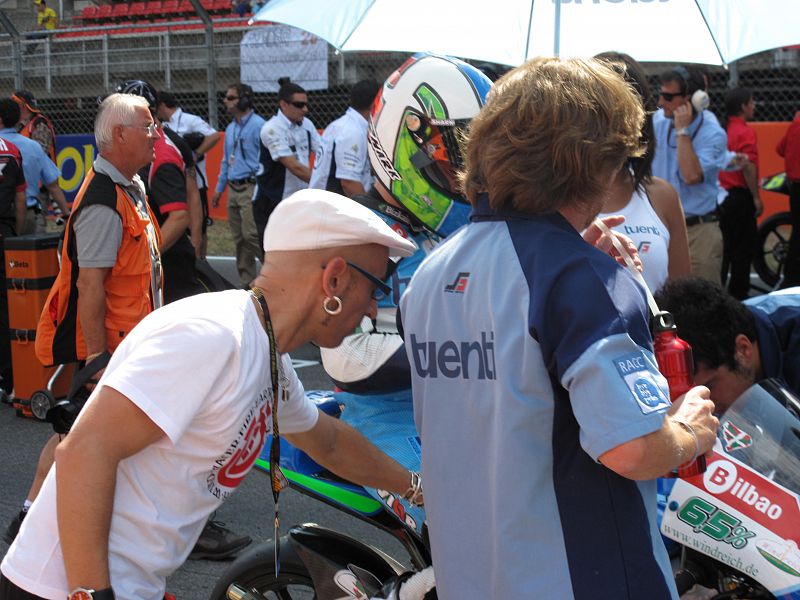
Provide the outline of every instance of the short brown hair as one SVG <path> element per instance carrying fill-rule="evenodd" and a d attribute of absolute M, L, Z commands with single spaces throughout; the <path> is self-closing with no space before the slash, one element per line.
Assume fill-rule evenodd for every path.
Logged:
<path fill-rule="evenodd" d="M 493 209 L 511 209 L 532 214 L 545 214 L 577 203 L 600 204 L 607 185 L 628 157 L 642 154 L 640 135 L 644 114 L 640 98 L 618 75 L 597 60 L 536 58 L 509 72 L 496 82 L 483 109 L 470 125 L 467 141 L 465 168 L 462 179 L 467 197 L 473 204 L 479 192 L 487 192 Z"/>

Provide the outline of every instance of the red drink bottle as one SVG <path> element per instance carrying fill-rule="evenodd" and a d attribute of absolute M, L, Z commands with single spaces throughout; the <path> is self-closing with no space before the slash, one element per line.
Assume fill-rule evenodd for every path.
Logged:
<path fill-rule="evenodd" d="M 672 315 L 668 312 L 660 312 L 654 316 L 654 353 L 661 373 L 667 380 L 672 402 L 693 387 L 693 362 L 691 346 L 677 335 L 677 329 Z M 702 473 L 706 470 L 705 456 L 700 455 L 694 461 L 680 466 L 677 470 L 664 476 L 668 477 L 688 477 Z"/>

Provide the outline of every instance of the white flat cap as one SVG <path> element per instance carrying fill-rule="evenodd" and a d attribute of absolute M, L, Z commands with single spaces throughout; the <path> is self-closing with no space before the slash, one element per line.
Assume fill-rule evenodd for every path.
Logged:
<path fill-rule="evenodd" d="M 264 233 L 263 246 L 265 251 L 288 251 L 311 250 L 367 244 L 378 244 L 389 248 L 389 256 L 409 256 L 415 252 L 416 245 L 396 232 L 371 210 L 357 202 L 336 193 L 318 189 L 304 189 L 279 202 L 270 216 Z"/>

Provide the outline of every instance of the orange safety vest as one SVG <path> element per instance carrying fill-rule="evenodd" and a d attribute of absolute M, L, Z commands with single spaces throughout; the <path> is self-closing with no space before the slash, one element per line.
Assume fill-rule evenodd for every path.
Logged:
<path fill-rule="evenodd" d="M 49 129 L 50 129 L 52 142 L 46 153 L 56 165 L 56 158 L 55 147 L 56 135 L 54 127 L 51 120 L 47 117 L 39 113 L 34 113 L 30 119 L 18 132 L 25 137 L 30 138 L 34 129 L 39 122 L 44 122 Z"/>
<path fill-rule="evenodd" d="M 79 269 L 73 223 L 82 208 L 93 205 L 105 205 L 117 211 L 122 221 L 122 238 L 115 265 L 111 269 L 104 283 L 106 297 L 105 326 L 108 350 L 113 351 L 138 322 L 153 310 L 151 291 L 151 254 L 146 229 L 152 222 L 160 245 L 160 231 L 146 201 L 148 219 L 140 215 L 122 188 L 108 176 L 90 169 L 77 195 L 65 232 L 61 254 L 60 270 L 50 291 L 38 323 L 35 342 L 36 355 L 45 366 L 74 362 L 86 359 L 87 351 L 82 332 L 78 307 L 79 299 L 77 285 Z"/>

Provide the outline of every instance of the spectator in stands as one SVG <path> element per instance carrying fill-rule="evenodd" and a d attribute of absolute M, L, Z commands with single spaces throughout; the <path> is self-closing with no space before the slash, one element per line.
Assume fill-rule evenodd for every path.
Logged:
<path fill-rule="evenodd" d="M 36 40 L 46 39 L 49 34 L 44 32 L 54 31 L 57 28 L 58 18 L 55 12 L 52 8 L 46 6 L 45 0 L 33 0 L 37 11 L 37 27 L 40 32 L 27 34 L 27 39 Z M 25 49 L 25 54 L 28 55 L 34 53 L 38 44 L 36 43 L 29 43 Z"/>
<path fill-rule="evenodd" d="M 212 206 L 218 206 L 222 192 L 228 187 L 228 220 L 235 244 L 237 268 L 242 286 L 248 286 L 256 276 L 255 261 L 263 257 L 261 242 L 256 229 L 253 212 L 253 197 L 256 180 L 256 173 L 259 168 L 260 132 L 265 120 L 253 111 L 253 90 L 249 85 L 238 83 L 228 87 L 224 100 L 227 112 L 233 118 L 225 130 L 224 150 L 215 192 L 212 198 Z"/>
<path fill-rule="evenodd" d="M 246 17 L 244 16 L 251 12 L 251 6 L 249 2 L 245 0 L 232 0 L 232 11 L 241 17 Z"/>
<path fill-rule="evenodd" d="M 663 110 L 663 118 L 654 119 L 656 142 L 656 152 L 653 163 L 653 174 L 668 181 L 677 191 L 684 209 L 688 234 L 691 269 L 692 274 L 719 283 L 722 263 L 723 244 L 717 211 L 717 183 L 719 172 L 727 161 L 726 138 L 725 133 L 715 120 L 706 117 L 707 99 L 704 80 L 701 75 L 690 73 L 685 67 L 679 66 L 662 74 L 658 104 Z"/>
<path fill-rule="evenodd" d="M 58 18 L 55 10 L 47 6 L 45 0 L 34 0 L 37 10 L 37 25 L 40 30 L 48 31 L 52 31 L 56 29 L 58 25 Z"/>
<path fill-rule="evenodd" d="M 64 214 L 69 214 L 69 209 L 65 197 L 58 184 L 59 172 L 56 166 L 44 152 L 39 144 L 21 134 L 17 130 L 17 124 L 20 119 L 20 109 L 18 103 L 9 98 L 0 99 L 0 137 L 15 144 L 20 150 L 23 160 L 23 167 L 27 184 L 26 200 L 27 208 L 25 224 L 22 234 L 40 233 L 45 231 L 45 221 L 42 207 L 39 198 L 39 188 L 43 184 L 58 204 Z"/>
<path fill-rule="evenodd" d="M 278 203 L 300 189 L 307 188 L 311 177 L 310 156 L 311 151 L 317 153 L 321 145 L 320 137 L 315 126 L 306 116 L 309 110 L 307 93 L 302 87 L 286 79 L 282 80 L 278 95 L 279 110 L 275 116 L 265 123 L 260 132 L 260 165 L 257 178 L 257 187 L 253 209 L 259 240 L 263 240 L 264 231 L 270 215 Z"/>
<path fill-rule="evenodd" d="M 309 187 L 329 190 L 351 197 L 365 193 L 370 186 L 372 179 L 367 150 L 368 117 L 371 106 L 380 86 L 374 80 L 363 80 L 353 85 L 350 95 L 350 105 L 345 114 L 327 127 L 322 137 L 321 149 L 316 156 Z"/>
<path fill-rule="evenodd" d="M 186 139 L 193 151 L 196 167 L 196 179 L 201 199 L 202 217 L 200 243 L 196 248 L 198 258 L 204 258 L 206 253 L 206 229 L 209 221 L 208 202 L 208 184 L 205 159 L 206 153 L 218 143 L 221 134 L 199 116 L 184 111 L 179 105 L 176 98 L 172 93 L 161 91 L 158 95 L 158 101 L 157 110 L 159 119 L 164 122 L 165 127 L 174 131 Z M 195 243 L 195 232 L 193 227 L 192 238 Z"/>
<path fill-rule="evenodd" d="M 9 322 L 4 249 L 4 240 L 17 235 L 23 229 L 25 216 L 25 194 L 26 186 L 22 164 L 22 158 L 19 150 L 13 143 L 0 139 L 0 385 L 5 401 L 13 390 L 13 377 L 9 331 Z"/>
<path fill-rule="evenodd" d="M 136 171 L 153 160 L 153 147 L 158 134 L 145 101 L 127 94 L 114 94 L 105 99 L 98 110 L 95 126 L 95 135 L 99 152 L 75 201 L 75 209 L 67 223 L 61 255 L 61 268 L 49 295 L 37 328 L 36 353 L 42 364 L 49 365 L 83 362 L 88 365 L 106 353 L 113 352 L 122 340 L 144 316 L 162 305 L 162 274 L 158 243 L 159 234 L 154 218 L 148 209 L 143 184 Z M 35 477 L 21 511 L 9 525 L 3 537 L 7 543 L 13 541 L 53 462 L 55 449 L 62 437 L 55 433 L 41 451 Z M 8 102 L 18 111 L 17 104 L 10 100 L 0 100 L 0 114 Z M 41 148 L 29 139 L 22 137 L 40 152 Z"/>
<path fill-rule="evenodd" d="M 720 207 L 720 226 L 723 236 L 723 259 L 721 275 L 722 282 L 736 299 L 742 300 L 748 297 L 750 286 L 750 267 L 756 244 L 757 227 L 756 220 L 763 210 L 758 184 L 758 153 L 756 131 L 745 122 L 754 117 L 756 104 L 751 90 L 739 87 L 727 91 L 725 105 L 727 119 L 726 126 L 729 151 L 745 154 L 748 160 L 740 171 L 722 171 L 718 177 L 721 185 L 728 193 Z"/>
<path fill-rule="evenodd" d="M 779 155 L 784 157 L 786 175 L 788 180 L 790 207 L 792 219 L 792 231 L 788 246 L 788 251 L 785 259 L 784 278 L 781 287 L 790 287 L 800 285 L 800 111 L 798 111 L 784 136 L 779 143 L 776 149 Z"/>

